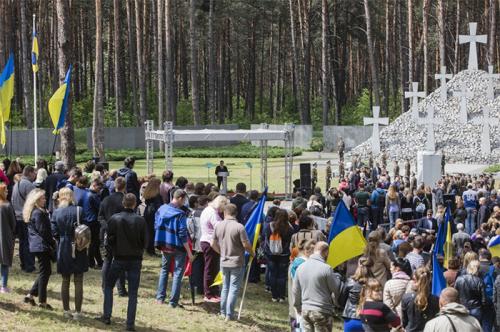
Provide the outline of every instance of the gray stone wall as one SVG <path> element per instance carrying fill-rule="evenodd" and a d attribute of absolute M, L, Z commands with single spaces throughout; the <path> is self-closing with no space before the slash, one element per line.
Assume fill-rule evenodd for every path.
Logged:
<path fill-rule="evenodd" d="M 324 151 L 329 152 L 336 151 L 338 142 L 340 137 L 344 139 L 346 150 L 349 150 L 355 147 L 364 142 L 370 138 L 372 134 L 372 126 L 324 126 L 323 129 L 323 133 Z"/>
<path fill-rule="evenodd" d="M 105 140 L 104 145 L 105 149 L 145 149 L 145 138 L 144 127 L 117 127 L 111 128 L 105 128 L 104 133 Z M 233 145 L 240 143 L 236 141 L 221 142 L 201 141 L 199 142 L 174 142 L 174 147 L 184 147 L 188 146 L 195 147 L 209 147 Z M 184 130 L 209 129 L 228 129 L 230 130 L 239 129 L 239 126 L 235 124 L 230 124 L 228 125 L 198 126 L 174 126 L 174 129 Z M 90 150 L 92 147 L 92 128 L 87 128 L 87 145 Z M 159 147 L 159 143 L 155 143 L 155 147 Z"/>
<path fill-rule="evenodd" d="M 305 149 L 309 149 L 313 136 L 313 129 L 312 125 L 295 125 L 294 138 L 294 146 Z M 267 146 L 274 146 L 283 147 L 285 142 L 281 141 L 269 141 Z M 268 129 L 277 130 L 283 130 L 285 127 L 285 125 L 274 125 L 270 124 Z M 252 124 L 250 129 L 260 129 L 260 124 Z M 258 141 L 252 141 L 252 145 L 257 146 L 261 143 Z"/>
<path fill-rule="evenodd" d="M 6 144 L 4 148 L 0 146 L 1 154 L 6 155 L 11 154 L 12 156 L 27 155 L 34 155 L 34 130 L 22 129 L 19 130 L 13 129 L 12 134 L 10 130 L 6 130 Z M 52 151 L 55 136 L 51 133 L 53 129 L 44 128 L 42 129 L 38 129 L 38 153 L 41 155 L 49 155 Z M 57 140 L 55 150 L 60 150 L 60 136 L 57 136 Z"/>

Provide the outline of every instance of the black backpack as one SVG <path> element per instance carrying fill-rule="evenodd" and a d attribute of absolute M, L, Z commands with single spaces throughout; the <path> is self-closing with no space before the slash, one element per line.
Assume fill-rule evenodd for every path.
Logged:
<path fill-rule="evenodd" d="M 386 194 L 385 190 L 382 190 L 382 192 L 378 191 L 377 202 L 377 207 L 379 208 L 383 208 L 385 205 L 386 198 Z"/>

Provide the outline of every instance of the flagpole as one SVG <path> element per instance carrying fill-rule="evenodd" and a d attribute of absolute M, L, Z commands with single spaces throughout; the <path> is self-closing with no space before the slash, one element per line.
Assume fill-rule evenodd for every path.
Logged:
<path fill-rule="evenodd" d="M 254 256 L 251 256 L 247 266 L 248 266 L 247 272 L 246 274 L 244 287 L 239 309 L 238 316 L 237 320 L 240 320 L 240 318 L 243 306 L 244 298 L 245 296 L 248 283 L 251 267 L 252 261 L 253 263 Z"/>
<path fill-rule="evenodd" d="M 37 129 L 37 109 L 36 104 L 37 106 L 36 78 L 37 78 L 35 69 L 34 71 L 33 69 L 33 94 L 34 102 L 33 106 L 34 118 L 34 158 L 35 166 L 38 158 L 38 149 L 37 142 L 38 144 Z M 36 14 L 33 14 L 33 32 L 37 31 L 36 30 L 35 28 Z M 33 38 L 35 37 L 33 34 Z"/>

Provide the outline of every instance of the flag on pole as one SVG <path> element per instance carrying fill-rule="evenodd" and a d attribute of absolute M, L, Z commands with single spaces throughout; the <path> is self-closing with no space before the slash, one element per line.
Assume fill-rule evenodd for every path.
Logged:
<path fill-rule="evenodd" d="M 54 128 L 53 134 L 56 135 L 58 134 L 60 129 L 64 126 L 65 119 L 68 107 L 68 100 L 70 89 L 70 78 L 71 74 L 72 66 L 70 65 L 63 83 L 56 91 L 50 99 L 49 102 L 49 112 Z"/>
<path fill-rule="evenodd" d="M 500 235 L 496 235 L 489 241 L 488 245 L 488 249 L 491 253 L 493 257 L 500 257 Z"/>
<path fill-rule="evenodd" d="M 443 289 L 447 287 L 446 281 L 444 277 L 444 272 L 441 266 L 438 261 L 438 255 L 445 256 L 444 247 L 446 240 L 447 229 L 448 223 L 445 221 L 440 224 L 438 230 L 437 236 L 436 238 L 432 255 L 432 264 L 433 268 L 432 277 L 432 294 L 439 297 Z"/>
<path fill-rule="evenodd" d="M 363 254 L 366 246 L 366 241 L 360 229 L 354 221 L 352 216 L 342 200 L 341 200 L 335 211 L 328 239 L 329 247 L 329 253 L 327 263 L 334 268 L 346 261 L 352 258 Z"/>
<path fill-rule="evenodd" d="M 14 55 L 11 53 L 3 70 L 0 76 L 0 139 L 0 143 L 5 147 L 6 141 L 5 122 L 8 122 L 10 119 L 11 105 L 11 101 L 13 97 L 14 93 Z"/>
<path fill-rule="evenodd" d="M 250 243 L 252 243 L 252 247 L 254 252 L 255 252 L 261 230 L 262 226 L 262 221 L 264 220 L 264 216 L 263 212 L 265 203 L 267 198 L 267 187 L 266 187 L 258 203 L 252 212 L 245 226 L 246 233 Z M 221 285 L 223 281 L 222 276 L 222 272 L 219 271 L 211 287 L 214 286 Z"/>
<path fill-rule="evenodd" d="M 31 53 L 32 61 L 32 68 L 34 73 L 38 72 L 39 68 L 38 62 L 39 52 L 38 42 L 37 35 L 35 28 L 35 26 L 33 26 L 33 34 L 32 39 L 33 37 L 32 44 L 32 55 Z"/>
<path fill-rule="evenodd" d="M 449 206 L 448 206 L 445 213 L 446 233 L 446 239 L 444 247 L 444 267 L 448 269 L 448 262 L 451 257 L 452 259 L 453 253 L 452 237 L 451 232 L 451 211 Z"/>

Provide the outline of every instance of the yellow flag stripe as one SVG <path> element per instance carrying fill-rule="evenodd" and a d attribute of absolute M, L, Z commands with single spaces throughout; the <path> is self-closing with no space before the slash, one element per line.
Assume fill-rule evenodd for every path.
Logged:
<path fill-rule="evenodd" d="M 58 123 L 60 118 L 63 104 L 67 86 L 66 82 L 59 87 L 50 99 L 49 102 L 49 112 L 54 128 L 57 128 Z"/>
<path fill-rule="evenodd" d="M 334 268 L 346 261 L 352 258 L 363 254 L 364 250 L 366 246 L 366 241 L 363 236 L 358 226 L 352 226 L 347 228 L 334 237 L 330 243 L 329 248 L 329 253 L 327 263 Z"/>

